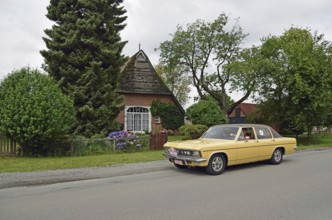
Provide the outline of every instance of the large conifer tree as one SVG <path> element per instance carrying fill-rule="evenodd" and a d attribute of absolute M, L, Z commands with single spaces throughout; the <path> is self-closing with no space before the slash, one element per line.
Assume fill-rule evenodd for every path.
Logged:
<path fill-rule="evenodd" d="M 126 42 L 121 41 L 119 32 L 125 28 L 126 11 L 121 5 L 124 0 L 51 0 L 48 9 L 47 17 L 55 23 L 51 29 L 44 30 L 47 36 L 43 38 L 47 46 L 47 50 L 40 51 L 45 60 L 44 68 L 59 84 L 64 93 L 73 97 L 75 106 L 77 111 L 76 115 L 78 123 L 75 132 L 84 135 L 88 137 L 94 134 L 103 133 L 103 135 L 115 127 L 115 120 L 120 110 L 120 105 L 122 101 L 116 90 L 118 85 L 120 74 L 120 69 L 124 62 L 124 57 L 122 54 L 122 50 Z"/>

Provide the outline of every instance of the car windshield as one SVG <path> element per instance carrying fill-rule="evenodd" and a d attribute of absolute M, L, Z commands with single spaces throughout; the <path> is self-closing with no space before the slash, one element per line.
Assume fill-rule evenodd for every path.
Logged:
<path fill-rule="evenodd" d="M 231 126 L 230 127 L 224 126 L 215 126 L 210 128 L 209 128 L 207 132 L 203 134 L 204 135 L 200 138 L 220 139 L 233 140 L 235 140 L 236 135 L 238 131 L 239 127 Z"/>

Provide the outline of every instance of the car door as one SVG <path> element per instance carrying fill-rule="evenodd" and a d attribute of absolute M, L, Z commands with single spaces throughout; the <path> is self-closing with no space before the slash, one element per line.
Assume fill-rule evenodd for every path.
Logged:
<path fill-rule="evenodd" d="M 265 160 L 270 158 L 272 154 L 275 147 L 275 140 L 272 136 L 271 132 L 270 131 L 267 127 L 254 127 L 257 138 L 257 144 L 259 147 L 259 160 Z"/>
<path fill-rule="evenodd" d="M 244 163 L 256 161 L 258 160 L 259 152 L 259 148 L 257 145 L 257 141 L 253 127 L 243 127 L 238 139 L 237 158 L 237 162 L 240 163 Z"/>

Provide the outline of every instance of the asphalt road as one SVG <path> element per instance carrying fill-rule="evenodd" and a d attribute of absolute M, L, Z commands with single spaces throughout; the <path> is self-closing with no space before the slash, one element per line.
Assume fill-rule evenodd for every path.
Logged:
<path fill-rule="evenodd" d="M 178 170 L 172 167 L 162 170 L 156 170 L 127 175 L 121 175 L 105 178 L 38 186 L 7 188 L 0 190 L 0 220 L 25 219 L 35 220 L 40 219 L 99 219 L 211 219 L 292 219 L 328 220 L 332 219 L 332 148 L 322 150 L 299 152 L 285 157 L 282 164 L 276 166 L 263 163 L 259 163 L 230 167 L 220 176 L 209 176 L 201 169 Z"/>

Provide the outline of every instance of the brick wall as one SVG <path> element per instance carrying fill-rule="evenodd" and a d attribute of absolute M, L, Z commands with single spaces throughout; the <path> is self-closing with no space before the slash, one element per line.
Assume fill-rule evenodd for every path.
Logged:
<path fill-rule="evenodd" d="M 150 107 L 153 101 L 155 100 L 159 100 L 164 103 L 175 104 L 170 96 L 164 95 L 158 95 L 138 94 L 123 94 L 124 98 L 123 102 L 125 106 L 133 106 L 146 107 Z M 125 118 L 125 109 L 123 109 L 119 114 L 116 120 L 119 124 L 124 124 Z M 151 124 L 152 131 L 156 130 L 161 129 L 161 124 L 156 124 L 155 121 L 155 117 L 152 117 Z"/>

